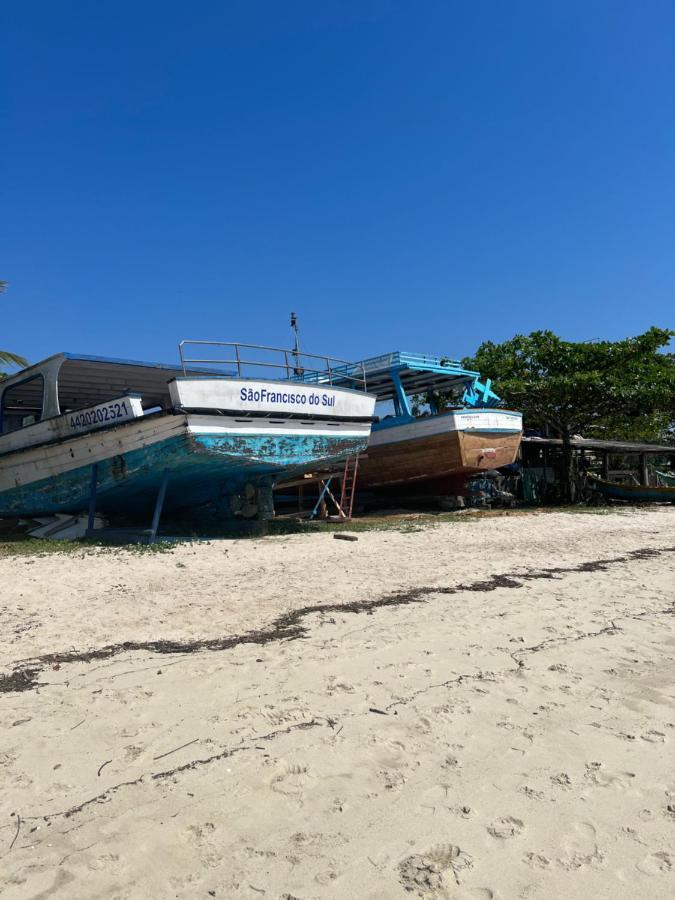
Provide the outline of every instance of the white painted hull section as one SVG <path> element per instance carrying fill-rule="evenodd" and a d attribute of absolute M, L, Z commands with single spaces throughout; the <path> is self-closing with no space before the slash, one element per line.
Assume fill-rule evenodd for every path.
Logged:
<path fill-rule="evenodd" d="M 273 435 L 316 436 L 355 438 L 367 438 L 371 428 L 370 423 L 312 421 L 306 421 L 289 419 L 282 422 L 274 419 L 256 418 L 242 419 L 231 417 L 188 415 L 188 432 L 195 435 L 206 434 L 216 436 L 229 434 L 242 435 Z"/>
<path fill-rule="evenodd" d="M 460 411 L 415 420 L 395 426 L 373 429 L 368 445 L 373 447 L 406 441 L 411 441 L 457 431 L 478 432 L 488 434 L 492 432 L 518 434 L 522 429 L 522 415 L 518 413 L 510 413 L 495 411 L 477 413 L 473 411 Z"/>
<path fill-rule="evenodd" d="M 125 395 L 113 401 L 97 405 L 93 407 L 64 414 L 50 418 L 0 436 L 0 455 L 31 447 L 45 444 L 49 442 L 68 439 L 80 435 L 112 427 L 113 422 L 117 425 L 143 416 L 142 402 L 139 396 Z"/>
<path fill-rule="evenodd" d="M 218 409 L 229 412 L 240 411 L 244 414 L 273 414 L 279 416 L 303 414 L 307 416 L 333 416 L 343 418 L 369 418 L 374 415 L 375 397 L 359 391 L 333 387 L 329 385 L 318 387 L 306 385 L 300 382 L 227 378 L 176 378 L 169 383 L 169 390 L 174 407 L 187 410 Z"/>

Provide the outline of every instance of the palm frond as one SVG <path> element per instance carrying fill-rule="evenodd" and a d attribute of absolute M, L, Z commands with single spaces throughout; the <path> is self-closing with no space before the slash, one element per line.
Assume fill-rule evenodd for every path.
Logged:
<path fill-rule="evenodd" d="M 17 354 L 12 353 L 9 351 L 0 350 L 0 363 L 25 368 L 29 363 L 25 358 Z"/>

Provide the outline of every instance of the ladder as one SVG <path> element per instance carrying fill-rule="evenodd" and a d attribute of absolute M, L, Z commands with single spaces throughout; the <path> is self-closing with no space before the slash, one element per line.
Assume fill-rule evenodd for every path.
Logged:
<path fill-rule="evenodd" d="M 346 459 L 344 470 L 342 476 L 332 475 L 324 480 L 319 481 L 321 488 L 318 499 L 309 516 L 310 520 L 315 518 L 327 496 L 331 500 L 336 509 L 340 519 L 349 519 L 352 515 L 358 468 L 359 455 Z M 341 492 L 339 501 L 330 489 L 331 481 L 335 478 L 341 478 Z"/>
<path fill-rule="evenodd" d="M 350 519 L 352 517 L 359 462 L 358 453 L 356 456 L 347 458 L 342 479 L 341 497 L 339 505 L 342 517 Z"/>

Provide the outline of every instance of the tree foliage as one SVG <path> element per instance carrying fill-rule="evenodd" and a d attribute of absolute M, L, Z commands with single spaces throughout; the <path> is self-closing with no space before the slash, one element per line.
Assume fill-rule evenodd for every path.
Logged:
<path fill-rule="evenodd" d="M 0 350 L 0 364 L 22 367 L 28 365 L 27 361 L 24 357 L 6 350 Z M 7 282 L 3 280 L 0 280 L 0 293 L 4 293 L 7 286 Z M 2 377 L 4 373 L 0 373 L 0 377 Z"/>
<path fill-rule="evenodd" d="M 617 341 L 572 342 L 563 340 L 550 331 L 539 331 L 526 335 L 517 335 L 501 344 L 483 342 L 474 356 L 463 361 L 464 365 L 493 379 L 494 387 L 506 405 L 523 411 L 526 428 L 547 429 L 567 440 L 576 433 L 587 437 L 657 441 L 674 440 L 673 423 L 675 419 L 675 354 L 666 350 L 675 331 L 653 327 L 643 334 Z"/>

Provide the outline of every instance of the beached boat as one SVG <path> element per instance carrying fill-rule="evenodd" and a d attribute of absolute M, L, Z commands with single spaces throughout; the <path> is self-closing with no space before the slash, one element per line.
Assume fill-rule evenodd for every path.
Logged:
<path fill-rule="evenodd" d="M 667 487 L 638 485 L 610 482 L 593 475 L 588 476 L 589 485 L 607 499 L 612 499 L 633 502 L 666 502 L 675 503 L 675 486 Z"/>
<path fill-rule="evenodd" d="M 31 516 L 86 510 L 94 492 L 97 509 L 105 513 L 135 514 L 152 510 L 160 492 L 165 508 L 180 509 L 215 503 L 223 513 L 252 515 L 271 504 L 271 489 L 275 479 L 338 463 L 366 448 L 376 399 L 366 393 L 362 369 L 333 359 L 305 354 L 288 361 L 291 352 L 252 345 L 205 342 L 181 342 L 181 364 L 174 366 L 59 353 L 0 382 L 0 516 Z M 317 374 L 315 386 L 294 381 L 300 363 L 304 372 Z M 216 355 L 214 360 L 190 360 L 186 355 L 193 344 L 200 344 L 199 353 Z M 251 367 L 262 366 L 266 377 L 250 377 Z M 339 384 L 335 384 L 331 371 L 342 366 Z"/>
<path fill-rule="evenodd" d="M 656 470 L 656 474 L 665 487 L 675 487 L 675 474 L 662 472 L 663 471 Z"/>
<path fill-rule="evenodd" d="M 466 370 L 457 360 L 400 352 L 395 352 L 361 361 L 369 391 L 377 397 L 380 420 L 374 424 L 366 455 L 359 467 L 359 487 L 376 488 L 391 485 L 420 484 L 447 493 L 466 494 L 466 478 L 474 474 L 514 463 L 522 436 L 522 413 L 499 408 L 500 399 L 491 389 L 491 381 L 481 382 L 479 373 Z"/>

